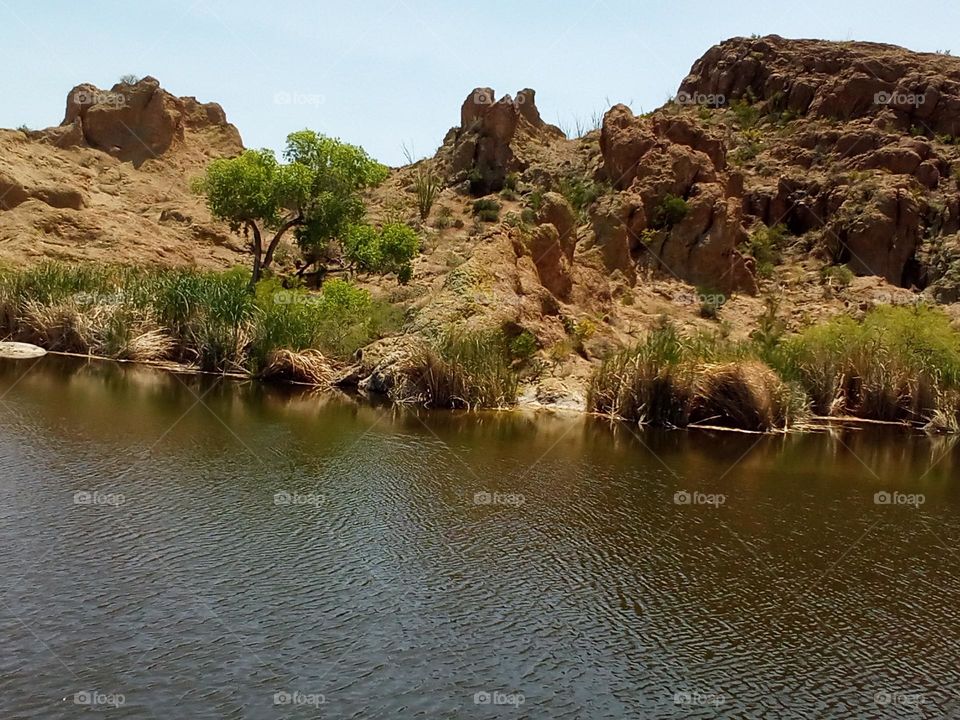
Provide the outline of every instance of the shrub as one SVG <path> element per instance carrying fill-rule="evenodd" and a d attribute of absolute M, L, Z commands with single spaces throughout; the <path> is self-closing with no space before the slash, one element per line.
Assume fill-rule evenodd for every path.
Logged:
<path fill-rule="evenodd" d="M 493 199 L 489 198 L 483 198 L 474 201 L 472 208 L 473 214 L 480 220 L 486 222 L 496 222 L 499 218 L 499 214 L 501 207 L 500 203 Z"/>
<path fill-rule="evenodd" d="M 957 410 L 947 402 L 960 386 L 960 334 L 951 327 L 948 316 L 939 310 L 926 307 L 881 306 L 869 312 L 861 323 L 845 315 L 809 328 L 783 342 L 770 358 L 784 377 L 798 381 L 812 398 L 816 411 L 821 414 L 851 414 L 861 417 L 882 420 L 929 420 L 938 409 Z"/>
<path fill-rule="evenodd" d="M 597 199 L 611 190 L 610 186 L 598 183 L 590 179 L 578 176 L 568 176 L 561 179 L 558 183 L 557 190 L 569 203 L 578 216 L 583 219 L 587 210 Z"/>
<path fill-rule="evenodd" d="M 787 236 L 785 225 L 779 224 L 772 227 L 762 225 L 754 230 L 750 235 L 747 251 L 756 261 L 757 274 L 765 278 L 772 277 L 775 266 L 782 262 L 782 254 Z"/>
<path fill-rule="evenodd" d="M 855 276 L 848 266 L 844 265 L 831 265 L 821 269 L 820 274 L 821 280 L 829 285 L 844 288 L 848 287 L 852 282 Z"/>
<path fill-rule="evenodd" d="M 593 411 L 640 423 L 668 427 L 686 426 L 693 423 L 721 425 L 754 430 L 765 430 L 786 427 L 804 414 L 805 400 L 797 389 L 784 382 L 765 364 L 749 357 L 749 348 L 732 344 L 716 335 L 702 334 L 685 339 L 671 324 L 661 324 L 650 332 L 640 343 L 605 360 L 591 379 L 588 395 L 588 405 Z"/>
<path fill-rule="evenodd" d="M 659 205 L 654 211 L 651 222 L 651 227 L 655 229 L 669 229 L 683 220 L 687 215 L 689 211 L 689 204 L 682 198 L 668 193 L 664 198 Z"/>
<path fill-rule="evenodd" d="M 511 358 L 524 362 L 530 359 L 536 352 L 538 348 L 538 344 L 534 335 L 529 330 L 524 330 L 510 341 L 509 346 L 509 351 Z"/>
<path fill-rule="evenodd" d="M 726 302 L 726 295 L 709 288 L 702 287 L 697 289 L 697 295 L 700 300 L 699 311 L 699 315 L 706 319 L 711 319 L 715 320 L 719 315 L 720 310 Z"/>
<path fill-rule="evenodd" d="M 738 126 L 744 130 L 752 128 L 756 125 L 760 117 L 760 111 L 758 107 L 752 104 L 745 99 L 735 100 L 729 105 L 734 115 Z"/>

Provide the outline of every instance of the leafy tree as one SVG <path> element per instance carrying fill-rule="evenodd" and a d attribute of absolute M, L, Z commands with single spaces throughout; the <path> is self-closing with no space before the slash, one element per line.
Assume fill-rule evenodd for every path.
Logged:
<path fill-rule="evenodd" d="M 305 261 L 301 273 L 313 264 L 330 262 L 335 254 L 330 245 L 346 236 L 349 229 L 362 221 L 365 210 L 360 191 L 378 184 L 388 176 L 387 168 L 369 157 L 363 149 L 307 130 L 289 134 L 284 155 L 287 164 L 280 164 L 271 150 L 248 150 L 236 158 L 214 160 L 208 167 L 205 176 L 195 183 L 195 190 L 204 195 L 213 215 L 230 223 L 232 230 L 252 234 L 253 273 L 250 284 L 255 284 L 272 263 L 277 246 L 286 233 L 292 229 Z M 272 232 L 272 237 L 264 244 L 264 231 Z"/>
<path fill-rule="evenodd" d="M 378 230 L 370 225 L 361 224 L 350 226 L 343 243 L 344 259 L 348 261 L 353 268 L 361 272 L 384 274 L 394 273 L 402 284 L 408 282 L 412 273 L 411 261 L 419 249 L 419 239 L 414 230 L 404 223 L 388 223 Z"/>

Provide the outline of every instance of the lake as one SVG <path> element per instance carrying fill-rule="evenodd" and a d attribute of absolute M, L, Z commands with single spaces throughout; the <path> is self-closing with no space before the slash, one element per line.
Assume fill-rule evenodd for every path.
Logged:
<path fill-rule="evenodd" d="M 699 431 L 653 432 L 591 418 L 513 413 L 464 414 L 379 406 L 339 396 L 50 356 L 0 364 L 0 717 L 5 718 L 217 718 L 877 718 L 960 717 L 960 487 L 955 440 L 877 429 L 771 436 Z"/>

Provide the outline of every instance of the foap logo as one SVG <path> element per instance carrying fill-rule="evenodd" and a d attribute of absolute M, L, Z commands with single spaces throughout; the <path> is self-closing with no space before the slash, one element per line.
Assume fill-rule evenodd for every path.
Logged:
<path fill-rule="evenodd" d="M 322 299 L 320 296 L 310 295 L 306 293 L 287 290 L 284 290 L 274 293 L 273 298 L 274 302 L 279 305 L 293 305 L 314 306 L 322 303 Z"/>
<path fill-rule="evenodd" d="M 716 307 L 722 307 L 727 301 L 726 295 L 719 293 L 693 292 L 679 292 L 674 295 L 672 299 L 675 304 L 692 307 L 698 307 L 704 305 L 708 305 Z"/>
<path fill-rule="evenodd" d="M 674 104 L 689 106 L 721 107 L 726 104 L 726 97 L 722 94 L 708 94 L 697 92 L 690 93 L 685 91 L 680 91 L 673 99 Z"/>
<path fill-rule="evenodd" d="M 273 705 L 318 707 L 327 703 L 324 693 L 305 693 L 295 690 L 293 691 L 278 691 L 273 694 Z"/>
<path fill-rule="evenodd" d="M 126 105 L 126 98 L 123 93 L 111 92 L 104 92 L 92 89 L 79 89 L 74 93 L 73 98 L 76 103 L 81 106 L 106 105 L 116 107 L 122 107 Z"/>
<path fill-rule="evenodd" d="M 117 708 L 125 705 L 125 695 L 118 693 L 105 693 L 94 690 L 77 691 L 73 697 L 74 704 L 83 706 L 94 707 L 108 707 Z"/>
<path fill-rule="evenodd" d="M 917 493 L 915 494 L 909 494 L 896 491 L 892 492 L 884 491 L 880 491 L 874 494 L 874 504 L 879 505 L 906 506 L 911 506 L 916 508 L 925 503 L 925 495 Z"/>
<path fill-rule="evenodd" d="M 725 504 L 727 497 L 723 494 L 709 494 L 696 491 L 691 492 L 684 490 L 674 492 L 673 500 L 674 504 L 686 506 L 708 506 L 716 509 Z"/>
<path fill-rule="evenodd" d="M 325 104 L 325 96 L 321 94 L 296 92 L 294 91 L 279 91 L 274 94 L 274 105 L 303 106 L 309 106 L 318 107 Z"/>
<path fill-rule="evenodd" d="M 125 503 L 125 496 L 120 493 L 103 493 L 99 491 L 76 491 L 73 496 L 73 501 L 74 505 L 103 505 L 117 507 Z"/>
<path fill-rule="evenodd" d="M 689 691 L 679 691 L 674 693 L 673 698 L 674 705 L 686 707 L 706 707 L 710 706 L 717 708 L 727 701 L 723 693 L 715 692 Z"/>
<path fill-rule="evenodd" d="M 897 92 L 888 92 L 882 91 L 875 94 L 873 102 L 877 105 L 890 105 L 900 107 L 908 106 L 917 107 L 925 103 L 925 94 L 920 94 Z"/>
<path fill-rule="evenodd" d="M 105 294 L 84 292 L 80 292 L 72 295 L 74 302 L 81 305 L 100 305 L 119 306 L 124 304 L 126 299 L 123 293 L 119 291 L 111 294 Z"/>
<path fill-rule="evenodd" d="M 881 690 L 874 694 L 874 700 L 877 705 L 885 707 L 892 706 L 914 709 L 918 708 L 926 702 L 925 694 L 917 692 L 909 692 Z"/>
<path fill-rule="evenodd" d="M 274 493 L 273 500 L 274 504 L 278 506 L 309 506 L 318 507 L 325 503 L 325 496 L 317 493 L 304 493 L 281 491 Z"/>
<path fill-rule="evenodd" d="M 472 100 L 474 104 L 481 105 L 492 105 L 494 102 L 494 98 L 493 93 L 485 89 L 475 89 L 472 95 Z"/>
<path fill-rule="evenodd" d="M 475 505 L 500 505 L 517 507 L 525 503 L 525 495 L 517 493 L 505 493 L 481 491 L 474 494 L 473 501 Z"/>
<path fill-rule="evenodd" d="M 518 693 L 507 693 L 495 690 L 493 691 L 479 691 L 474 694 L 474 705 L 490 705 L 520 707 L 525 701 L 525 695 Z"/>

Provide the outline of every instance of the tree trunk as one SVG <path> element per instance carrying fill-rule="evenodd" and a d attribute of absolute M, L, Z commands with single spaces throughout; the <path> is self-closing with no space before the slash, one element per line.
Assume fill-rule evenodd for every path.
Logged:
<path fill-rule="evenodd" d="M 262 264 L 263 269 L 269 268 L 272 263 L 275 251 L 282 237 L 290 228 L 303 223 L 302 217 L 298 216 L 284 223 L 277 231 L 268 246 Z"/>
<path fill-rule="evenodd" d="M 261 234 L 257 225 L 251 221 L 247 221 L 247 225 L 251 230 L 253 234 L 253 265 L 250 286 L 250 290 L 252 291 L 257 282 L 260 280 L 262 267 L 262 241 Z"/>

